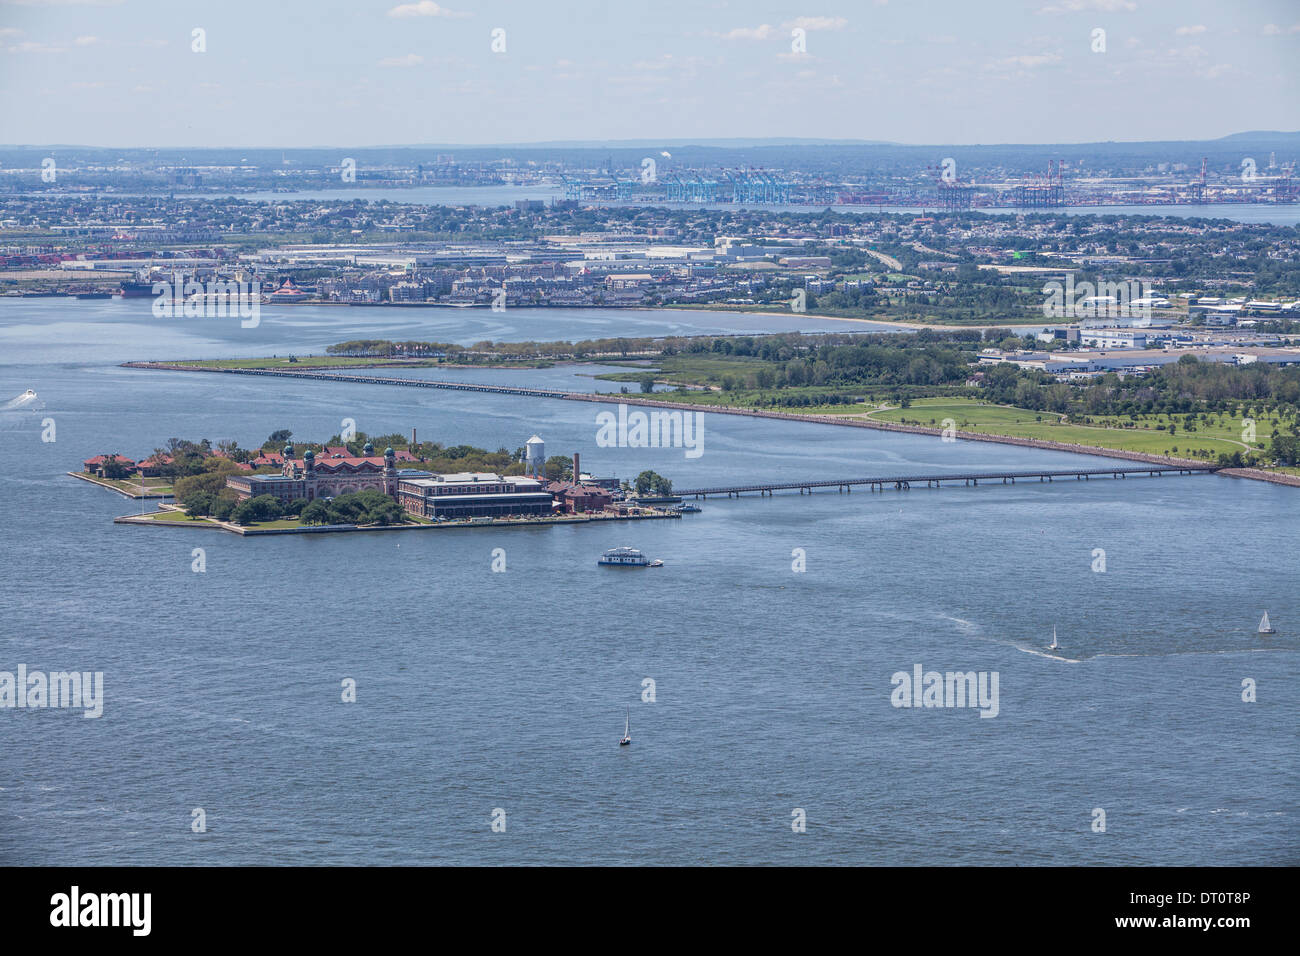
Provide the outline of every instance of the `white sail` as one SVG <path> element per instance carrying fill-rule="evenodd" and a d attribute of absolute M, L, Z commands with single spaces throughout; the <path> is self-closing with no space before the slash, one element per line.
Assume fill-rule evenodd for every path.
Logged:
<path fill-rule="evenodd" d="M 1056 629 L 1054 625 L 1053 632 L 1053 639 L 1051 645 L 1049 645 L 1049 649 L 1054 649 L 1058 648 L 1058 643 Z"/>
<path fill-rule="evenodd" d="M 1272 630 L 1267 612 L 1264 613 L 1259 624 L 1258 631 L 1260 633 L 1266 633 Z"/>
<path fill-rule="evenodd" d="M 629 736 L 630 718 L 630 707 L 625 716 L 625 728 L 624 739 L 627 739 Z"/>

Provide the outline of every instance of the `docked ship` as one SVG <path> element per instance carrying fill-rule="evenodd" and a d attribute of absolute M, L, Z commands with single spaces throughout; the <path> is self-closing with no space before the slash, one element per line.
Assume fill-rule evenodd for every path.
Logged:
<path fill-rule="evenodd" d="M 135 298 L 152 297 L 153 293 L 153 282 L 133 280 L 120 282 L 120 294 L 122 298 Z"/>
<path fill-rule="evenodd" d="M 619 567 L 655 567 L 662 566 L 662 560 L 650 560 L 639 550 L 628 547 L 620 547 L 605 551 L 598 561 L 599 565 Z"/>

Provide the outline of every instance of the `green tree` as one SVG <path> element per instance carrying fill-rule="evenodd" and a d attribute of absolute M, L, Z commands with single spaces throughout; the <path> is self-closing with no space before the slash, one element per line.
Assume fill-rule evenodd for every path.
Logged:
<path fill-rule="evenodd" d="M 120 458 L 113 456 L 105 460 L 101 466 L 104 478 L 112 480 L 122 480 L 127 478 L 131 473 L 129 469 L 125 466 Z"/>
<path fill-rule="evenodd" d="M 204 491 L 194 491 L 181 500 L 186 513 L 191 517 L 201 517 L 209 514 L 213 503 L 213 495 Z"/>
<path fill-rule="evenodd" d="M 1300 457 L 1300 439 L 1293 435 L 1285 435 L 1279 434 L 1273 436 L 1270 445 L 1270 455 L 1281 464 L 1288 466 L 1295 465 Z"/>
<path fill-rule="evenodd" d="M 651 470 L 641 472 L 635 480 L 635 486 L 638 497 L 672 495 L 672 482 Z"/>
<path fill-rule="evenodd" d="M 226 487 L 226 476 L 236 469 L 232 467 L 231 471 L 211 471 L 196 475 L 187 476 L 177 479 L 173 485 L 173 492 L 177 499 L 183 501 L 189 496 L 197 492 L 203 492 L 214 496 Z"/>
<path fill-rule="evenodd" d="M 572 459 L 564 456 L 551 456 L 544 462 L 543 473 L 548 481 L 561 481 L 572 476 Z"/>
<path fill-rule="evenodd" d="M 331 523 L 330 510 L 324 501 L 318 500 L 313 500 L 304 507 L 300 514 L 300 523 L 314 525 L 322 525 Z"/>
<path fill-rule="evenodd" d="M 237 505 L 231 515 L 234 522 L 241 525 L 278 519 L 283 515 L 283 507 L 279 500 L 271 495 L 258 495 Z"/>

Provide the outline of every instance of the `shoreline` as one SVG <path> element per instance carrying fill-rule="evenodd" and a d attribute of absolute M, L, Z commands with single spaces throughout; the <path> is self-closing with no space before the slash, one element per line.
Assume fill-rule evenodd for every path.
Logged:
<path fill-rule="evenodd" d="M 123 489 L 113 484 L 108 480 L 82 472 L 65 472 L 68 476 L 79 479 L 116 493 L 124 497 L 136 500 L 162 500 L 174 497 L 171 493 L 152 493 L 146 488 L 143 493 L 134 493 Z"/>
<path fill-rule="evenodd" d="M 915 330 L 949 331 L 953 330 L 1024 329 L 1042 329 L 1043 323 L 1004 323 L 982 324 L 904 322 L 896 320 L 834 315 L 812 312 L 795 313 L 782 310 L 762 311 L 687 305 L 659 305 L 647 304 L 625 305 L 594 304 L 590 305 L 539 305 L 511 306 L 509 311 L 537 311 L 557 309 L 668 312 L 694 312 L 774 318 L 782 318 L 796 315 L 818 320 L 869 324 L 900 331 Z M 417 302 L 403 303 L 381 302 L 375 303 L 314 301 L 302 302 L 261 302 L 266 305 L 376 308 L 381 309 L 442 308 L 468 310 L 490 309 L 490 303 L 473 303 Z M 59 291 L 51 293 L 0 295 L 0 299 L 51 298 L 67 298 L 77 301 L 75 295 Z M 742 334 L 726 332 L 722 333 L 695 333 L 700 336 Z M 750 334 L 783 334 L 777 331 Z M 804 330 L 789 330 L 809 334 L 818 334 Z M 109 298 L 123 298 L 115 292 Z"/>
<path fill-rule="evenodd" d="M 901 322 L 896 320 L 878 319 L 833 315 L 813 312 L 789 313 L 782 311 L 765 312 L 742 309 L 734 310 L 697 308 L 690 306 L 651 306 L 650 309 L 659 309 L 667 311 L 709 311 L 727 314 L 750 315 L 764 317 L 783 317 L 788 314 L 830 321 L 839 321 L 859 323 L 868 323 L 878 326 L 885 326 L 898 331 L 919 330 L 948 331 L 960 330 L 1017 329 L 1043 329 L 1044 323 L 1024 324 L 1011 324 L 999 323 L 985 325 Z M 782 334 L 780 333 L 759 333 L 763 334 Z M 1045 320 L 1049 325 L 1051 320 Z"/>
<path fill-rule="evenodd" d="M 681 513 L 660 512 L 623 515 L 602 513 L 596 514 L 581 514 L 523 519 L 500 519 L 383 525 L 310 525 L 293 528 L 265 528 L 247 527 L 210 518 L 195 521 L 156 519 L 152 515 L 172 513 L 168 511 L 157 511 L 149 514 L 117 516 L 112 523 L 173 528 L 193 528 L 231 533 L 247 536 L 368 532 L 377 531 L 386 532 L 424 530 L 443 530 L 494 527 L 533 527 L 613 521 L 655 520 L 681 518 Z"/>

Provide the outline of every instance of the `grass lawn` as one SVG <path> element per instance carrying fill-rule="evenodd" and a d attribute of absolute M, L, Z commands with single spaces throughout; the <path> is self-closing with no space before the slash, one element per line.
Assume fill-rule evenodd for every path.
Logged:
<path fill-rule="evenodd" d="M 908 409 L 895 408 L 869 413 L 867 417 L 878 420 L 943 427 L 943 419 L 952 419 L 961 430 L 1064 442 L 1154 454 L 1172 454 L 1195 457 L 1194 451 L 1208 452 L 1211 459 L 1219 454 L 1261 450 L 1267 443 L 1277 422 L 1273 417 L 1256 420 L 1256 441 L 1252 447 L 1242 442 L 1241 420 L 1213 414 L 1207 422 L 1196 421 L 1196 431 L 1186 431 L 1182 415 L 1172 419 L 1178 430 L 1172 435 L 1157 426 L 1169 426 L 1171 417 L 1163 415 L 1138 416 L 1137 427 L 1118 427 L 1129 418 L 1095 417 L 1092 425 L 1061 424 L 1057 414 L 989 404 L 970 399 L 936 398 L 915 400 Z"/>
<path fill-rule="evenodd" d="M 297 518 L 284 518 L 270 521 L 252 523 L 240 527 L 245 527 L 251 530 L 267 530 L 286 529 L 303 527 Z"/>
<path fill-rule="evenodd" d="M 141 479 L 96 479 L 104 484 L 112 486 L 132 495 L 139 495 L 141 491 Z M 153 494 L 172 495 L 172 490 L 170 480 L 163 478 L 145 478 L 143 482 L 144 493 Z"/>

